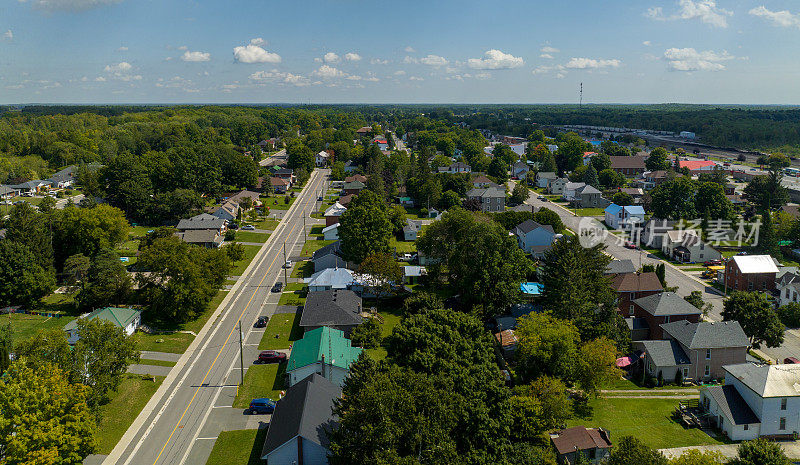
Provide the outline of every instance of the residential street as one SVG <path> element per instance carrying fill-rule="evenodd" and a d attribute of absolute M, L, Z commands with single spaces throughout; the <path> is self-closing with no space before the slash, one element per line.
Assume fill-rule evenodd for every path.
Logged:
<path fill-rule="evenodd" d="M 231 408 L 240 378 L 239 353 L 239 320 L 243 331 L 245 369 L 252 365 L 263 330 L 254 329 L 253 324 L 259 315 L 272 316 L 276 309 L 279 295 L 270 293 L 270 289 L 276 280 L 283 278 L 284 244 L 289 258 L 294 258 L 293 251 L 298 251 L 305 237 L 303 216 L 308 217 L 315 207 L 317 194 L 327 183 L 328 170 L 315 170 L 305 188 L 243 274 L 184 354 L 109 456 L 104 460 L 104 464 L 162 464 L 205 463 L 220 430 L 256 428 L 270 419 L 265 415 L 246 416 L 241 409 Z M 311 227 L 312 222 L 307 219 L 306 224 Z"/>

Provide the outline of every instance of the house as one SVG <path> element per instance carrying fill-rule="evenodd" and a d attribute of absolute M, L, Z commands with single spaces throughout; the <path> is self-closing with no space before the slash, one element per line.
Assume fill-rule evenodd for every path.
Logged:
<path fill-rule="evenodd" d="M 304 281 L 308 286 L 309 293 L 332 290 L 347 289 L 353 284 L 354 280 L 353 272 L 345 268 L 327 268 L 313 274 L 309 278 L 305 278 Z"/>
<path fill-rule="evenodd" d="M 287 180 L 283 178 L 275 177 L 270 177 L 270 184 L 276 194 L 284 194 L 290 189 L 291 183 Z"/>
<path fill-rule="evenodd" d="M 229 197 L 226 201 L 231 201 L 241 205 L 243 199 L 249 198 L 252 206 L 257 206 L 261 205 L 260 196 L 258 192 L 246 190 L 243 190 Z"/>
<path fill-rule="evenodd" d="M 698 323 L 702 316 L 702 311 L 673 292 L 644 291 L 638 291 L 645 296 L 631 299 L 627 312 L 623 311 L 624 315 L 644 319 L 650 329 L 649 337 L 654 340 L 663 339 L 663 330 L 661 325 L 676 321 L 687 321 L 691 323 Z M 654 288 L 661 285 L 657 283 L 650 283 L 649 287 Z"/>
<path fill-rule="evenodd" d="M 505 357 L 511 357 L 517 349 L 518 339 L 515 335 L 513 329 L 504 329 L 494 334 L 495 338 L 501 349 Z"/>
<path fill-rule="evenodd" d="M 663 291 L 663 287 L 657 275 L 653 272 L 621 274 L 613 276 L 611 286 L 617 294 L 617 301 L 618 307 L 623 316 L 635 316 L 633 301 L 639 298 L 659 293 Z"/>
<path fill-rule="evenodd" d="M 563 196 L 567 201 L 573 201 L 576 197 L 576 191 L 583 187 L 587 185 L 582 182 L 567 182 L 564 187 Z"/>
<path fill-rule="evenodd" d="M 339 240 L 338 233 L 338 228 L 340 223 L 338 222 L 334 224 L 326 227 L 322 229 L 323 239 L 327 241 L 328 240 Z"/>
<path fill-rule="evenodd" d="M 5 185 L 0 185 L 0 199 L 6 200 L 12 198 L 16 195 L 17 191 L 9 186 Z"/>
<path fill-rule="evenodd" d="M 322 150 L 315 156 L 315 160 L 316 166 L 321 167 L 327 166 L 328 163 L 330 158 L 330 154 L 326 151 Z"/>
<path fill-rule="evenodd" d="M 796 364 L 769 365 L 765 364 L 743 363 L 724 366 L 725 380 L 724 386 L 711 386 L 703 388 L 700 393 L 700 404 L 712 417 L 715 426 L 721 430 L 732 440 L 750 440 L 760 437 L 765 437 L 777 439 L 793 437 L 800 429 L 800 417 L 797 413 L 800 409 L 800 365 Z"/>
<path fill-rule="evenodd" d="M 356 196 L 357 195 L 351 194 L 347 195 L 344 195 L 339 197 L 338 203 L 345 207 L 348 207 L 350 203 Z"/>
<path fill-rule="evenodd" d="M 686 168 L 690 171 L 711 171 L 717 166 L 716 162 L 708 160 L 679 160 L 678 163 L 679 168 L 682 169 Z"/>
<path fill-rule="evenodd" d="M 236 219 L 240 210 L 238 202 L 228 200 L 215 210 L 211 215 L 225 220 L 230 222 Z"/>
<path fill-rule="evenodd" d="M 584 166 L 588 166 L 591 162 L 592 157 L 593 157 L 598 154 L 595 152 L 584 152 L 582 157 L 583 163 Z"/>
<path fill-rule="evenodd" d="M 286 368 L 287 377 L 289 386 L 293 386 L 315 373 L 328 380 L 335 385 L 341 387 L 347 377 L 350 365 L 356 361 L 363 349 L 351 346 L 351 342 L 342 331 L 328 327 L 321 327 L 305 332 L 303 338 L 294 343 Z"/>
<path fill-rule="evenodd" d="M 273 175 L 280 178 L 288 181 L 290 185 L 296 182 L 296 177 L 294 173 L 293 169 L 285 168 L 274 169 Z"/>
<path fill-rule="evenodd" d="M 665 339 L 675 340 L 690 360 L 690 367 L 682 373 L 683 379 L 701 380 L 722 379 L 725 374 L 722 366 L 745 362 L 750 341 L 737 321 L 707 322 L 672 321 L 660 325 Z"/>
<path fill-rule="evenodd" d="M 474 178 L 472 182 L 474 188 L 486 188 L 495 185 L 487 176 L 481 174 Z"/>
<path fill-rule="evenodd" d="M 597 464 L 607 459 L 610 453 L 612 446 L 610 436 L 608 432 L 601 428 L 588 428 L 581 426 L 577 426 L 550 434 L 550 439 L 556 451 L 558 464 L 565 464 L 586 463 Z M 580 453 L 583 457 L 580 459 L 576 456 Z"/>
<path fill-rule="evenodd" d="M 678 174 L 662 170 L 657 170 L 655 171 L 650 171 L 644 172 L 642 177 L 644 181 L 645 188 L 651 189 L 656 187 L 668 179 L 672 176 L 677 177 L 683 176 L 682 174 Z"/>
<path fill-rule="evenodd" d="M 725 287 L 733 290 L 748 291 L 758 290 L 765 291 L 770 291 L 774 289 L 778 269 L 773 258 L 768 255 L 736 255 L 727 260 L 725 264 Z"/>
<path fill-rule="evenodd" d="M 363 175 L 357 174 L 356 174 L 346 177 L 345 176 L 344 182 L 346 183 L 359 181 L 357 182 L 366 183 L 367 181 L 367 177 Z"/>
<path fill-rule="evenodd" d="M 346 268 L 347 264 L 345 260 L 340 257 L 340 243 L 338 240 L 336 242 L 327 245 L 314 252 L 311 259 L 314 264 L 315 273 L 316 272 L 329 268 Z"/>
<path fill-rule="evenodd" d="M 75 181 L 75 177 L 77 170 L 77 166 L 71 165 L 59 171 L 45 181 L 49 182 L 51 188 L 61 189 L 62 188 L 68 188 L 72 186 Z"/>
<path fill-rule="evenodd" d="M 776 278 L 776 289 L 778 292 L 778 305 L 783 306 L 792 303 L 797 303 L 800 299 L 800 275 L 796 272 L 788 272 Z"/>
<path fill-rule="evenodd" d="M 662 379 L 671 382 L 675 380 L 678 373 L 690 373 L 691 361 L 688 356 L 677 341 L 670 339 L 668 340 L 649 340 L 639 341 L 634 343 L 634 348 L 638 348 L 643 351 L 645 369 L 648 374 L 657 378 L 660 372 Z"/>
<path fill-rule="evenodd" d="M 551 225 L 542 225 L 534 221 L 529 219 L 518 225 L 514 228 L 513 232 L 517 239 L 520 249 L 535 256 L 542 256 L 545 251 L 550 248 L 553 243 L 556 239 L 556 234 Z"/>
<path fill-rule="evenodd" d="M 437 168 L 439 173 L 448 173 L 452 174 L 461 173 L 471 173 L 471 168 L 468 164 L 461 162 L 455 162 L 448 166 L 441 167 Z"/>
<path fill-rule="evenodd" d="M 389 147 L 388 142 L 385 138 L 375 138 L 374 140 L 373 138 L 373 143 L 378 145 L 379 150 L 383 151 L 388 150 Z"/>
<path fill-rule="evenodd" d="M 337 420 L 333 413 L 335 400 L 341 397 L 341 388 L 323 376 L 314 373 L 288 388 L 285 395 L 278 401 L 270 420 L 260 458 L 271 465 L 290 465 L 294 464 L 323 465 L 328 464 L 329 445 L 328 432 L 335 428 Z"/>
<path fill-rule="evenodd" d="M 524 161 L 518 161 L 512 165 L 511 172 L 511 177 L 518 179 L 523 179 L 527 175 L 530 170 L 530 167 Z"/>
<path fill-rule="evenodd" d="M 363 322 L 361 297 L 350 290 L 335 289 L 308 293 L 301 317 L 299 325 L 307 331 L 313 329 L 325 326 L 340 330 L 349 335 L 353 328 Z"/>
<path fill-rule="evenodd" d="M 222 218 L 217 217 L 207 213 L 203 213 L 187 219 L 181 219 L 175 228 L 180 232 L 184 232 L 190 230 L 215 230 L 220 233 L 224 233 L 226 229 L 228 221 Z"/>
<path fill-rule="evenodd" d="M 344 165 L 344 169 L 345 173 L 351 173 L 357 170 L 358 168 L 357 164 L 352 160 L 348 160 Z"/>
<path fill-rule="evenodd" d="M 639 203 L 641 199 L 644 195 L 644 190 L 641 188 L 634 188 L 619 188 L 619 192 L 625 193 L 629 195 L 633 198 L 635 203 Z"/>
<path fill-rule="evenodd" d="M 365 126 L 355 131 L 360 136 L 364 136 L 368 134 L 372 133 L 372 127 L 366 126 Z"/>
<path fill-rule="evenodd" d="M 606 225 L 613 229 L 621 230 L 639 228 L 644 224 L 645 212 L 644 207 L 636 205 L 626 206 L 621 206 L 611 203 L 604 211 L 605 220 Z"/>
<path fill-rule="evenodd" d="M 339 219 L 343 213 L 348 209 L 342 205 L 338 201 L 334 204 L 325 210 L 324 217 L 326 221 L 326 226 L 330 226 L 334 224 L 339 223 Z"/>
<path fill-rule="evenodd" d="M 422 227 L 422 220 L 413 220 L 407 219 L 406 224 L 403 228 L 403 241 L 415 241 Z"/>
<path fill-rule="evenodd" d="M 602 197 L 602 193 L 597 189 L 590 185 L 586 185 L 575 190 L 574 196 L 570 203 L 575 208 L 602 208 L 610 204 L 606 199 Z"/>
<path fill-rule="evenodd" d="M 723 257 L 717 250 L 703 242 L 698 231 L 685 229 L 679 230 L 671 230 L 666 232 L 663 237 L 661 251 L 668 257 L 676 261 L 683 263 L 687 263 L 702 262 L 710 260 L 719 260 Z"/>
<path fill-rule="evenodd" d="M 35 195 L 44 190 L 45 191 L 49 189 L 50 183 L 46 181 L 38 180 L 32 180 L 34 181 L 29 181 L 15 185 L 8 186 L 16 191 L 18 195 L 31 196 Z"/>
<path fill-rule="evenodd" d="M 567 184 L 569 182 L 567 178 L 557 178 L 550 181 L 548 185 L 548 193 L 552 195 L 563 195 Z"/>
<path fill-rule="evenodd" d="M 83 319 L 86 321 L 97 319 L 110 322 L 115 326 L 122 329 L 126 336 L 132 335 L 140 325 L 141 321 L 141 310 L 128 308 L 105 307 L 81 316 L 77 319 L 71 321 L 64 326 L 64 330 L 67 334 L 68 344 L 74 344 L 79 340 L 78 327 L 78 320 Z"/>
<path fill-rule="evenodd" d="M 488 188 L 477 188 L 469 190 L 466 195 L 469 200 L 477 199 L 480 203 L 481 211 L 488 212 L 495 212 L 504 211 L 505 207 L 506 194 L 504 189 L 497 187 L 490 187 Z"/>
<path fill-rule="evenodd" d="M 607 266 L 604 274 L 608 275 L 627 274 L 636 272 L 636 268 L 632 260 L 628 259 L 623 260 L 612 260 Z"/>
<path fill-rule="evenodd" d="M 549 183 L 554 180 L 558 177 L 555 172 L 538 172 L 535 179 L 536 181 L 536 186 L 540 188 L 545 188 L 545 189 L 549 187 Z"/>
<path fill-rule="evenodd" d="M 611 165 L 611 169 L 626 176 L 634 176 L 643 174 L 645 171 L 645 157 L 636 155 L 637 156 L 610 156 Z"/>
<path fill-rule="evenodd" d="M 644 246 L 660 249 L 662 248 L 664 235 L 669 231 L 671 231 L 678 222 L 674 220 L 670 220 L 651 218 L 644 226 L 641 233 L 641 242 Z"/>
<path fill-rule="evenodd" d="M 427 275 L 427 269 L 423 266 L 403 266 L 403 280 L 404 284 L 411 285 L 419 283 L 420 278 Z"/>
<path fill-rule="evenodd" d="M 185 242 L 207 248 L 217 248 L 222 244 L 224 237 L 217 229 L 197 229 L 195 230 L 188 230 L 181 232 L 176 232 L 175 235 Z"/>
<path fill-rule="evenodd" d="M 345 181 L 343 191 L 345 195 L 357 195 L 366 187 L 365 183 L 358 180 L 351 181 Z"/>

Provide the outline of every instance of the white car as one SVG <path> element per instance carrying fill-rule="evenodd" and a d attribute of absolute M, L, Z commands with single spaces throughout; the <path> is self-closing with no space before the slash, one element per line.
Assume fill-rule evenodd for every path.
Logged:
<path fill-rule="evenodd" d="M 290 268 L 292 265 L 292 261 L 290 260 L 286 260 L 283 266 L 285 268 Z"/>

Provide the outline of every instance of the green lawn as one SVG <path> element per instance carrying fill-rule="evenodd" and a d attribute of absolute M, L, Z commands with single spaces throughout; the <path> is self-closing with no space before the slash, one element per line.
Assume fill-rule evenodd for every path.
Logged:
<path fill-rule="evenodd" d="M 294 341 L 301 339 L 303 335 L 303 330 L 299 325 L 300 317 L 300 313 L 279 313 L 273 315 L 269 321 L 258 347 L 259 350 L 278 349 L 288 349 Z"/>
<path fill-rule="evenodd" d="M 172 367 L 176 365 L 176 362 L 160 360 L 150 359 L 145 359 L 143 358 L 137 363 L 141 365 L 159 366 Z"/>
<path fill-rule="evenodd" d="M 146 235 L 148 231 L 153 230 L 155 227 L 145 226 L 138 225 L 140 226 L 131 226 L 129 233 L 129 237 L 132 239 L 137 239 L 142 237 Z"/>
<path fill-rule="evenodd" d="M 139 332 L 134 335 L 138 340 L 137 348 L 141 351 L 150 351 L 174 353 L 180 354 L 184 353 L 194 338 L 191 334 L 185 333 L 159 334 L 147 334 Z"/>
<path fill-rule="evenodd" d="M 572 210 L 579 216 L 604 216 L 604 208 L 581 208 Z"/>
<path fill-rule="evenodd" d="M 260 199 L 262 203 L 266 206 L 271 209 L 278 210 L 288 210 L 293 203 L 294 203 L 295 199 L 284 195 L 279 195 L 268 198 L 261 197 Z M 289 204 L 285 203 L 285 199 L 288 197 L 289 199 Z"/>
<path fill-rule="evenodd" d="M 388 301 L 367 300 L 363 304 L 364 308 L 377 307 L 379 315 L 382 317 L 383 321 L 380 326 L 381 330 L 381 337 L 384 339 L 390 335 L 395 327 L 399 324 L 402 316 L 401 311 L 397 306 L 396 302 Z M 376 360 L 379 361 L 385 358 L 389 354 L 383 344 L 380 347 L 372 349 L 366 349 L 366 353 Z"/>
<path fill-rule="evenodd" d="M 685 429 L 679 424 L 672 420 L 671 413 L 678 404 L 678 400 L 664 399 L 655 399 L 599 398 L 588 401 L 593 413 L 586 418 L 575 418 L 568 421 L 567 427 L 582 425 L 597 427 L 602 427 L 610 431 L 613 437 L 619 438 L 628 435 L 637 437 L 648 446 L 655 449 L 711 444 L 722 444 L 719 440 L 711 437 L 698 429 Z"/>
<path fill-rule="evenodd" d="M 237 231 L 235 235 L 235 240 L 239 242 L 249 242 L 262 243 L 266 242 L 270 235 L 266 233 L 261 233 L 250 231 Z"/>
<path fill-rule="evenodd" d="M 267 432 L 267 428 L 244 430 L 224 431 L 220 433 L 205 465 L 262 465 L 261 454 Z"/>
<path fill-rule="evenodd" d="M 137 375 L 126 375 L 116 392 L 112 393 L 110 402 L 100 407 L 98 413 L 97 445 L 99 454 L 109 454 L 113 448 L 136 417 L 149 400 L 163 380 L 163 377 L 156 377 L 154 382 Z"/>
<path fill-rule="evenodd" d="M 322 230 L 323 230 L 325 226 L 321 225 L 315 225 L 310 229 L 309 236 L 315 236 L 314 238 L 318 240 L 323 240 L 324 238 L 322 234 Z"/>
<path fill-rule="evenodd" d="M 0 315 L 0 326 L 10 322 L 12 326 L 12 342 L 14 343 L 34 336 L 40 330 L 60 329 L 74 318 L 70 317 L 50 318 L 42 316 L 21 314 L 16 314 Z"/>
<path fill-rule="evenodd" d="M 34 310 L 52 313 L 61 313 L 71 315 L 77 315 L 78 312 L 74 298 L 77 294 L 59 294 L 53 293 L 44 297 L 34 305 Z"/>
<path fill-rule="evenodd" d="M 319 240 L 306 240 L 303 247 L 301 252 L 301 256 L 305 257 L 310 256 L 316 251 L 325 246 L 336 241 L 329 240 L 331 241 Z"/>
<path fill-rule="evenodd" d="M 292 270 L 290 277 L 295 278 L 307 278 L 311 276 L 314 272 L 314 263 L 311 261 L 303 261 L 295 264 Z"/>
<path fill-rule="evenodd" d="M 229 275 L 238 276 L 242 275 L 261 247 L 262 246 L 250 245 L 243 245 L 245 252 L 244 259 L 234 262 L 234 266 Z"/>
<path fill-rule="evenodd" d="M 415 242 L 409 241 L 399 241 L 396 237 L 392 237 L 389 244 L 390 248 L 396 248 L 397 253 L 412 253 L 416 251 L 416 246 Z"/>
<path fill-rule="evenodd" d="M 266 219 L 260 221 L 256 223 L 252 223 L 258 229 L 268 230 L 272 231 L 279 225 L 279 221 L 275 219 L 270 218 Z"/>
<path fill-rule="evenodd" d="M 127 257 L 135 256 L 139 249 L 139 245 L 140 241 L 137 239 L 133 239 L 124 242 L 118 245 L 115 249 L 119 254 L 121 256 L 129 256 Z"/>
<path fill-rule="evenodd" d="M 265 397 L 276 400 L 280 397 L 280 392 L 285 389 L 284 377 L 285 378 L 286 363 L 274 364 L 269 364 L 251 365 L 245 374 L 244 383 L 238 390 L 237 396 L 233 404 L 233 408 L 248 408 L 250 401 L 254 398 L 261 398 Z"/>
<path fill-rule="evenodd" d="M 279 305 L 294 305 L 299 306 L 305 304 L 307 293 L 308 295 L 308 286 L 303 283 L 288 283 L 285 287 L 279 301 Z"/>

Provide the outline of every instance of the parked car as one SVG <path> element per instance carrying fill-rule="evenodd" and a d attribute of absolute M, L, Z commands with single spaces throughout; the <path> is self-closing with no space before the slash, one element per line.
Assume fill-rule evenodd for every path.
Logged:
<path fill-rule="evenodd" d="M 637 249 L 638 247 L 637 245 L 630 241 L 626 240 L 624 244 L 624 247 L 630 249 Z"/>
<path fill-rule="evenodd" d="M 318 201 L 322 201 L 324 200 L 323 196 L 319 196 L 317 199 Z"/>
<path fill-rule="evenodd" d="M 243 226 L 242 226 L 241 230 L 246 231 L 253 231 L 256 229 L 254 225 L 245 225 Z"/>
<path fill-rule="evenodd" d="M 246 413 L 251 414 L 270 414 L 274 412 L 276 404 L 275 401 L 268 398 L 257 398 L 252 400 L 251 401 L 249 407 L 246 411 Z"/>
<path fill-rule="evenodd" d="M 703 263 L 705 267 L 706 266 L 718 266 L 722 265 L 722 264 L 721 260 L 716 259 L 714 260 L 710 260 Z"/>
<path fill-rule="evenodd" d="M 784 364 L 800 364 L 800 360 L 794 357 L 788 357 L 784 359 Z"/>
<path fill-rule="evenodd" d="M 280 363 L 286 360 L 287 358 L 286 354 L 284 353 L 273 350 L 265 350 L 260 353 L 258 357 L 257 363 L 263 364 L 268 363 Z"/>
<path fill-rule="evenodd" d="M 271 290 L 271 292 L 276 293 L 278 293 L 282 291 L 283 286 L 283 282 L 282 282 L 279 281 L 275 283 Z"/>
<path fill-rule="evenodd" d="M 286 260 L 283 266 L 285 268 L 290 268 L 292 265 L 292 261 L 290 260 Z"/>
<path fill-rule="evenodd" d="M 268 322 L 269 318 L 266 316 L 260 316 L 254 324 L 255 329 L 256 328 L 262 328 L 266 326 Z"/>
<path fill-rule="evenodd" d="M 541 195 L 536 198 L 541 201 L 546 202 L 548 201 L 547 197 Z"/>

